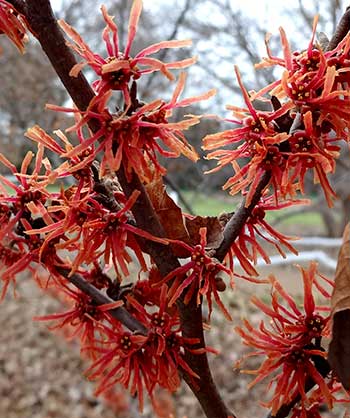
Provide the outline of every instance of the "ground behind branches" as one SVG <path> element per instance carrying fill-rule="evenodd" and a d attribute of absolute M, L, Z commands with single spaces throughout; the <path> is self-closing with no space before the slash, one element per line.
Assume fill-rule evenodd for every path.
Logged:
<path fill-rule="evenodd" d="M 136 400 L 129 398 L 121 388 L 117 389 L 119 394 L 117 404 L 112 407 L 93 396 L 93 384 L 83 377 L 83 371 L 86 367 L 86 363 L 80 359 L 78 347 L 47 329 L 47 324 L 32 321 L 33 316 L 42 315 L 59 311 L 59 303 L 39 290 L 34 282 L 24 278 L 19 281 L 17 300 L 10 293 L 0 306 L 0 417 L 7 418 L 148 418 L 155 417 L 148 404 L 142 416 L 137 412 Z M 253 378 L 233 369 L 233 364 L 246 350 L 233 330 L 243 316 L 249 317 L 253 323 L 258 323 L 262 317 L 260 313 L 248 304 L 251 293 L 259 293 L 267 303 L 269 291 L 264 287 L 240 282 L 235 292 L 228 291 L 224 298 L 234 316 L 233 323 L 228 323 L 218 314 L 214 313 L 211 330 L 207 334 L 208 344 L 221 351 L 220 355 L 211 357 L 213 373 L 224 399 L 240 418 L 266 417 L 266 410 L 259 405 L 258 400 L 264 397 L 264 385 L 260 385 L 248 392 L 247 385 Z M 203 418 L 196 401 L 185 386 L 172 398 L 160 393 L 159 401 L 164 413 L 160 418 L 169 418 L 169 410 L 177 418 Z M 281 278 L 284 285 L 299 297 L 302 287 L 295 267 L 289 266 L 263 267 L 260 272 L 265 276 L 272 273 Z M 332 414 L 326 411 L 322 414 L 326 418 L 343 417 L 339 409 Z M 331 277 L 332 272 L 323 268 L 323 272 Z M 254 359 L 249 365 L 254 368 L 258 365 Z M 334 257 L 336 252 L 334 250 L 329 253 Z"/>

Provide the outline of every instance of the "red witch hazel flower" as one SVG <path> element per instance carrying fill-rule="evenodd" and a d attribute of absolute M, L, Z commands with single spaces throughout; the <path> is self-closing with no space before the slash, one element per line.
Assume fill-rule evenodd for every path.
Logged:
<path fill-rule="evenodd" d="M 123 301 L 117 301 L 112 303 L 101 305 L 96 305 L 90 297 L 79 290 L 75 290 L 65 285 L 61 281 L 60 287 L 56 287 L 56 291 L 64 294 L 65 298 L 65 302 L 71 304 L 71 309 L 65 312 L 46 315 L 32 318 L 37 321 L 58 321 L 58 323 L 49 327 L 50 330 L 62 329 L 65 333 L 68 339 L 79 338 L 81 345 L 81 350 L 88 354 L 88 357 L 95 358 L 94 347 L 98 333 L 101 337 L 104 333 L 104 329 L 101 325 L 103 321 L 113 322 L 113 326 L 118 327 L 118 323 L 116 323 L 108 313 L 108 310 L 114 309 L 123 305 Z"/>
<path fill-rule="evenodd" d="M 302 115 L 304 129 L 297 129 L 289 139 L 289 144 L 290 150 L 282 153 L 288 156 L 284 178 L 282 182 L 282 190 L 286 188 L 288 184 L 297 182 L 298 189 L 304 194 L 304 181 L 306 173 L 310 170 L 314 170 L 314 182 L 320 184 L 324 192 L 328 205 L 333 206 L 332 199 L 336 196 L 329 183 L 326 175 L 335 172 L 335 159 L 338 158 L 340 147 L 334 144 L 339 138 L 335 137 L 331 137 L 326 133 L 322 133 L 316 125 L 310 110 Z"/>
<path fill-rule="evenodd" d="M 125 388 L 129 388 L 132 395 L 137 394 L 141 411 L 143 404 L 143 394 L 144 388 L 154 403 L 154 390 L 158 385 L 172 392 L 180 386 L 180 378 L 179 373 L 180 369 L 193 378 L 199 378 L 187 364 L 184 358 L 184 349 L 198 355 L 211 349 L 205 348 L 191 348 L 200 341 L 192 338 L 185 338 L 180 335 L 179 318 L 177 314 L 171 316 L 166 312 L 167 304 L 167 290 L 164 284 L 160 293 L 158 310 L 151 313 L 131 296 L 127 296 L 127 304 L 137 319 L 149 330 L 147 336 L 134 334 L 106 326 L 104 326 L 104 339 L 100 341 L 96 349 L 98 357 L 86 372 L 89 378 L 99 381 L 96 391 L 97 395 L 108 390 L 117 383 L 121 383 Z"/>
<path fill-rule="evenodd" d="M 323 418 L 320 412 L 320 408 L 325 402 L 325 398 L 319 387 L 311 392 L 308 396 L 308 405 L 302 406 L 298 405 L 293 408 L 290 418 Z M 350 400 L 349 394 L 345 391 L 342 385 L 334 378 L 330 378 L 327 384 L 332 394 L 335 403 L 349 404 Z M 349 418 L 348 412 L 342 418 Z"/>
<path fill-rule="evenodd" d="M 0 34 L 4 34 L 14 43 L 21 53 L 24 53 L 25 43 L 28 41 L 26 20 L 12 5 L 4 0 L 0 0 Z"/>
<path fill-rule="evenodd" d="M 117 171 L 124 162 L 127 176 L 134 170 L 147 182 L 153 177 L 150 165 L 157 171 L 164 175 L 165 170 L 158 161 L 158 152 L 162 157 L 173 158 L 183 155 L 193 161 L 197 160 L 198 156 L 195 150 L 187 141 L 183 131 L 200 122 L 198 116 L 188 116 L 182 120 L 174 123 L 170 119 L 174 110 L 209 98 L 215 94 L 215 90 L 211 90 L 201 95 L 181 100 L 178 99 L 184 89 L 186 77 L 185 73 L 181 73 L 172 97 L 168 103 L 161 100 L 156 100 L 150 103 L 138 106 L 132 113 L 128 112 L 110 113 L 107 106 L 111 96 L 110 92 L 93 98 L 87 110 L 82 112 L 72 108 L 64 108 L 52 105 L 46 106 L 52 110 L 81 114 L 76 124 L 67 131 L 79 131 L 83 125 L 87 125 L 92 119 L 100 123 L 100 129 L 90 137 L 80 141 L 80 145 L 66 152 L 63 157 L 72 159 L 84 154 L 95 142 L 100 141 L 100 145 L 96 147 L 95 154 L 103 150 L 103 157 L 101 163 L 101 176 L 107 169 Z"/>
<path fill-rule="evenodd" d="M 190 376 L 198 378 L 197 374 L 188 366 L 183 357 L 183 350 L 185 346 L 188 351 L 199 354 L 208 351 L 217 352 L 211 348 L 201 349 L 197 349 L 191 348 L 191 345 L 198 344 L 199 340 L 195 338 L 186 338 L 181 336 L 180 320 L 177 310 L 172 310 L 172 314 L 169 313 L 167 291 L 167 287 L 164 283 L 160 290 L 158 303 L 159 307 L 157 311 L 150 313 L 137 301 L 130 294 L 127 298 L 128 305 L 135 317 L 147 327 L 149 339 L 145 348 L 145 352 L 150 356 L 155 355 L 157 360 L 154 367 L 155 374 L 157 383 L 171 392 L 174 392 L 180 385 L 179 367 Z M 153 289 L 156 294 L 158 289 Z"/>
<path fill-rule="evenodd" d="M 326 377 L 329 372 L 328 363 L 324 361 L 325 352 L 321 345 L 321 338 L 329 336 L 329 326 L 330 310 L 328 306 L 316 305 L 313 293 L 315 287 L 328 300 L 331 294 L 327 288 L 332 286 L 332 282 L 321 275 L 317 276 L 316 263 L 311 263 L 309 269 L 300 268 L 302 274 L 304 287 L 304 303 L 303 310 L 299 309 L 293 297 L 288 294 L 274 276 L 269 277 L 272 284 L 272 299 L 271 306 L 264 303 L 254 296 L 251 301 L 265 314 L 270 317 L 269 328 L 262 320 L 257 330 L 248 321 L 244 320 L 244 327 L 237 327 L 236 330 L 246 344 L 259 350 L 249 354 L 247 356 L 263 355 L 267 357 L 257 370 L 244 370 L 244 372 L 258 375 L 250 385 L 251 386 L 270 376 L 270 382 L 267 389 L 274 391 L 272 398 L 265 406 L 272 409 L 272 416 L 276 413 L 282 405 L 287 404 L 298 396 L 302 399 L 300 405 L 302 409 L 309 407 L 309 400 L 305 389 L 311 382 L 317 385 L 328 406 L 332 407 L 334 399 L 332 392 L 326 381 Z"/>
<path fill-rule="evenodd" d="M 187 304 L 196 293 L 196 298 L 197 304 L 201 304 L 201 297 L 205 296 L 207 300 L 209 309 L 209 317 L 212 311 L 212 302 L 211 297 L 213 296 L 215 300 L 227 319 L 231 320 L 231 316 L 223 304 L 218 293 L 217 280 L 219 273 L 226 273 L 231 279 L 231 283 L 233 286 L 233 276 L 231 271 L 217 260 L 209 255 L 206 251 L 207 237 L 206 239 L 207 228 L 200 228 L 200 242 L 193 247 L 181 241 L 173 240 L 168 241 L 182 246 L 189 254 L 190 260 L 186 263 L 174 270 L 161 280 L 159 284 L 173 280 L 168 293 L 169 301 L 169 306 L 173 305 L 182 293 L 186 291 L 184 302 Z"/>
<path fill-rule="evenodd" d="M 236 69 L 237 76 L 247 108 L 241 109 L 234 106 L 227 107 L 233 110 L 237 120 L 231 120 L 240 127 L 205 137 L 203 148 L 210 151 L 208 159 L 218 159 L 218 166 L 210 171 L 215 171 L 230 163 L 236 173 L 225 183 L 224 188 L 229 188 L 231 195 L 248 189 L 247 206 L 263 173 L 267 171 L 271 174 L 270 182 L 282 198 L 288 196 L 295 198 L 297 191 L 304 192 L 304 179 L 307 171 L 313 171 L 315 183 L 321 183 L 328 205 L 332 207 L 335 194 L 328 181 L 327 175 L 334 172 L 336 159 L 339 155 L 339 148 L 334 142 L 344 139 L 349 141 L 349 131 L 346 123 L 350 114 L 350 95 L 348 87 L 349 77 L 350 37 L 349 33 L 334 50 L 323 50 L 315 40 L 317 19 L 315 19 L 311 41 L 305 51 L 292 53 L 285 32 L 280 28 L 283 57 L 279 58 L 272 55 L 267 42 L 268 57 L 258 67 L 278 65 L 285 69 L 281 79 L 276 81 L 257 92 L 247 93 Z M 255 110 L 252 103 L 256 99 L 270 102 L 275 110 L 271 112 L 259 112 Z M 216 149 L 224 146 L 232 146 L 240 142 L 244 141 L 234 149 Z M 250 158 L 241 167 L 239 158 Z M 272 99 L 265 98 L 265 93 L 269 93 Z"/>
<path fill-rule="evenodd" d="M 44 206 L 48 198 L 49 194 L 45 188 L 49 182 L 49 178 L 51 174 L 51 169 L 47 162 L 43 160 L 43 147 L 39 144 L 38 151 L 34 162 L 33 159 L 34 155 L 32 152 L 28 152 L 23 160 L 20 172 L 17 171 L 16 167 L 0 153 L 0 163 L 4 164 L 11 172 L 17 181 L 11 181 L 4 176 L 0 176 L 0 246 L 1 252 L 0 261 L 1 281 L 3 285 L 1 298 L 4 297 L 8 287 L 11 282 L 15 284 L 17 274 L 27 269 L 31 269 L 31 263 L 39 260 L 39 251 L 42 241 L 39 236 L 30 238 L 26 235 L 26 231 L 32 228 L 32 224 L 41 216 L 48 221 L 47 212 Z M 34 167 L 31 174 L 28 173 L 28 168 L 33 161 Z M 47 170 L 44 174 L 40 174 L 43 167 Z M 13 193 L 9 193 L 8 189 L 12 189 Z M 55 261 L 53 256 L 51 262 Z"/>
<path fill-rule="evenodd" d="M 175 62 L 165 63 L 155 58 L 148 57 L 164 49 L 171 48 L 178 48 L 191 45 L 191 40 L 179 41 L 173 40 L 160 42 L 145 48 L 133 57 L 130 56 L 131 49 L 136 33 L 138 23 L 142 9 L 142 0 L 134 0 L 130 14 L 127 40 L 125 50 L 121 51 L 119 46 L 118 29 L 111 16 L 107 12 L 105 5 L 101 8 L 106 27 L 103 32 L 103 39 L 106 45 L 108 57 L 104 58 L 93 52 L 74 29 L 63 21 L 59 22 L 62 28 L 73 41 L 74 43 L 69 45 L 85 60 L 74 66 L 69 74 L 76 77 L 85 65 L 89 65 L 100 78 L 93 84 L 98 94 L 102 94 L 109 90 L 121 90 L 124 96 L 126 106 L 131 104 L 128 85 L 131 80 L 136 80 L 144 74 L 159 71 L 172 81 L 174 77 L 168 69 L 175 69 L 184 68 L 196 62 L 194 58 L 187 59 Z"/>
<path fill-rule="evenodd" d="M 292 206 L 309 204 L 309 200 L 304 199 L 294 200 L 283 200 L 273 195 L 269 195 L 269 190 L 266 190 L 260 200 L 254 208 L 241 231 L 237 239 L 232 246 L 232 252 L 238 259 L 243 269 L 249 274 L 251 274 L 251 268 L 246 264 L 250 261 L 256 265 L 258 253 L 264 259 L 266 263 L 270 263 L 269 257 L 263 247 L 259 242 L 259 238 L 272 245 L 278 250 L 282 257 L 286 257 L 283 246 L 295 254 L 297 254 L 297 250 L 288 242 L 299 238 L 287 236 L 279 232 L 270 225 L 265 218 L 267 211 L 280 210 Z"/>
<path fill-rule="evenodd" d="M 253 107 L 252 100 L 242 83 L 241 77 L 236 66 L 236 74 L 247 108 L 241 108 L 234 106 L 228 106 L 228 108 L 234 111 L 234 116 L 238 119 L 229 121 L 239 125 L 239 127 L 219 133 L 206 136 L 203 140 L 204 144 L 202 149 L 209 150 L 213 150 L 223 146 L 228 146 L 243 141 L 243 143 L 233 150 L 227 149 L 219 149 L 208 154 L 207 159 L 218 159 L 218 166 L 208 172 L 214 172 L 220 169 L 227 164 L 231 164 L 236 174 L 229 179 L 223 187 L 225 189 L 230 189 L 230 194 L 235 194 L 245 189 L 249 188 L 246 204 L 248 207 L 256 187 L 265 171 L 271 171 L 271 182 L 276 190 L 279 190 L 285 166 L 285 159 L 279 149 L 279 144 L 287 140 L 290 135 L 285 132 L 281 132 L 276 121 L 294 107 L 292 103 L 288 102 L 276 111 L 258 111 Z M 237 161 L 240 158 L 251 158 L 241 168 Z"/>

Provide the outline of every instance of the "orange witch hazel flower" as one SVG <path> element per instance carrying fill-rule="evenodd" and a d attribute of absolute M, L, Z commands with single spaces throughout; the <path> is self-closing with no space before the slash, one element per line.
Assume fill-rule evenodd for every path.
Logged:
<path fill-rule="evenodd" d="M 39 144 L 36 158 L 30 150 L 23 159 L 20 171 L 0 153 L 0 163 L 6 166 L 14 176 L 15 180 L 11 181 L 7 177 L 0 175 L 0 266 L 2 290 L 0 300 L 4 297 L 10 283 L 15 284 L 17 274 L 27 269 L 32 270 L 31 263 L 39 260 L 39 251 L 42 241 L 39 236 L 30 238 L 26 235 L 26 231 L 32 228 L 31 224 L 38 221 L 40 216 L 47 220 L 45 205 L 49 196 L 46 187 L 52 174 L 50 164 L 43 157 L 44 147 Z M 46 254 L 53 265 L 57 259 L 49 250 Z M 33 165 L 32 173 L 28 173 L 30 165 Z"/>
<path fill-rule="evenodd" d="M 309 407 L 308 394 L 304 391 L 309 379 L 316 384 L 328 406 L 332 407 L 334 399 L 332 392 L 326 381 L 325 377 L 329 371 L 328 364 L 324 361 L 325 353 L 321 345 L 321 338 L 329 336 L 330 307 L 321 305 L 317 305 L 313 294 L 315 287 L 326 300 L 330 298 L 331 281 L 317 273 L 317 263 L 311 263 L 308 269 L 299 268 L 302 274 L 304 289 L 304 300 L 303 309 L 299 308 L 293 298 L 283 288 L 276 278 L 270 276 L 270 281 L 272 285 L 272 300 L 271 305 L 267 305 L 254 296 L 251 301 L 266 315 L 270 318 L 268 327 L 262 320 L 257 330 L 248 321 L 244 320 L 244 327 L 237 327 L 236 331 L 242 338 L 245 344 L 259 350 L 246 355 L 248 356 L 263 355 L 267 357 L 257 370 L 242 370 L 248 373 L 258 375 L 250 385 L 251 386 L 271 376 L 268 388 L 273 391 L 272 399 L 264 405 L 272 410 L 272 416 L 283 406 L 299 396 L 301 400 L 300 405 L 302 409 Z"/>
<path fill-rule="evenodd" d="M 288 140 L 290 135 L 285 132 L 281 132 L 276 121 L 288 112 L 293 107 L 293 103 L 288 102 L 275 111 L 257 111 L 254 107 L 251 99 L 243 84 L 237 67 L 235 67 L 237 77 L 247 108 L 228 106 L 237 119 L 229 121 L 240 126 L 220 133 L 205 136 L 203 140 L 203 150 L 217 150 L 208 154 L 207 159 L 218 159 L 218 166 L 208 172 L 215 172 L 228 164 L 232 165 L 235 173 L 222 188 L 229 189 L 232 195 L 248 188 L 246 203 L 248 207 L 257 185 L 266 171 L 271 171 L 271 182 L 276 190 L 279 190 L 285 167 L 285 159 L 279 148 L 280 144 Z M 251 158 L 241 167 L 236 160 L 241 158 Z M 244 141 L 234 149 L 215 149 L 233 145 Z"/>
<path fill-rule="evenodd" d="M 277 65 L 285 69 L 281 79 L 274 82 L 257 92 L 248 93 L 244 87 L 237 69 L 236 74 L 246 105 L 246 109 L 233 106 L 227 106 L 234 111 L 235 120 L 230 121 L 240 126 L 233 129 L 205 137 L 203 149 L 210 151 L 207 158 L 218 160 L 218 166 L 209 172 L 213 172 L 230 163 L 235 173 L 227 181 L 223 189 L 229 189 L 232 195 L 244 190 L 248 191 L 246 204 L 249 205 L 252 195 L 264 172 L 268 171 L 271 175 L 270 183 L 283 199 L 287 196 L 294 198 L 298 192 L 304 193 L 304 179 L 307 171 L 314 171 L 314 183 L 321 183 L 328 205 L 332 207 L 335 194 L 330 185 L 327 176 L 335 171 L 335 161 L 339 154 L 339 148 L 334 142 L 341 140 L 350 140 L 348 124 L 350 113 L 350 95 L 348 87 L 349 79 L 350 35 L 346 36 L 335 49 L 324 51 L 315 40 L 317 17 L 314 24 L 311 40 L 306 50 L 302 52 L 292 52 L 284 30 L 280 29 L 283 57 L 279 58 L 272 55 L 267 42 L 268 57 L 256 67 L 263 67 Z M 253 100 L 261 100 L 270 103 L 274 110 L 261 112 L 254 109 Z M 241 164 L 241 158 L 250 159 Z M 264 97 L 268 93 L 272 99 Z"/>
<path fill-rule="evenodd" d="M 211 297 L 213 296 L 216 302 L 227 319 L 231 320 L 231 316 L 223 304 L 219 296 L 217 285 L 218 274 L 225 273 L 231 278 L 231 284 L 233 284 L 233 276 L 231 270 L 226 267 L 217 260 L 209 255 L 206 251 L 207 237 L 206 239 L 207 228 L 200 228 L 200 242 L 193 247 L 181 241 L 173 240 L 168 241 L 182 246 L 189 254 L 190 260 L 186 263 L 171 272 L 158 283 L 158 284 L 174 280 L 170 287 L 168 295 L 170 300 L 169 306 L 175 303 L 181 294 L 185 291 L 187 292 L 183 302 L 188 303 L 195 294 L 197 294 L 196 298 L 197 304 L 201 304 L 201 297 L 205 296 L 207 300 L 209 308 L 209 317 L 212 311 L 212 302 Z"/>
<path fill-rule="evenodd" d="M 81 350 L 93 358 L 95 357 L 94 348 L 97 334 L 103 335 L 104 328 L 101 325 L 102 321 L 112 322 L 114 326 L 119 326 L 108 313 L 108 310 L 114 309 L 123 305 L 123 301 L 118 301 L 102 305 L 96 305 L 90 297 L 81 291 L 72 289 L 62 283 L 56 289 L 59 293 L 63 292 L 65 299 L 71 306 L 70 310 L 60 313 L 56 313 L 32 318 L 37 321 L 57 321 L 57 324 L 50 326 L 49 330 L 63 329 L 66 333 L 68 339 L 79 338 L 81 343 Z"/>
<path fill-rule="evenodd" d="M 287 158 L 286 169 L 284 173 L 282 184 L 282 190 L 288 184 L 296 182 L 301 192 L 304 193 L 304 181 L 306 173 L 312 169 L 314 173 L 314 182 L 320 184 L 324 192 L 325 197 L 329 206 L 333 206 L 333 199 L 336 195 L 331 186 L 326 175 L 335 172 L 335 159 L 338 158 L 340 147 L 333 143 L 340 138 L 334 137 L 330 137 L 328 134 L 322 133 L 314 123 L 311 111 L 307 111 L 302 117 L 304 128 L 296 130 L 289 139 L 289 150 L 283 153 Z"/>
<path fill-rule="evenodd" d="M 107 168 L 113 171 L 118 171 L 123 161 L 128 176 L 133 168 L 143 180 L 147 181 L 153 178 L 153 172 L 150 168 L 150 162 L 156 171 L 164 175 L 165 170 L 158 161 L 158 155 L 174 158 L 182 154 L 193 161 L 197 160 L 198 156 L 195 150 L 186 140 L 183 131 L 198 123 L 200 118 L 196 116 L 187 116 L 182 121 L 173 122 L 169 120 L 175 109 L 185 107 L 189 105 L 209 98 L 215 94 L 215 90 L 211 90 L 201 95 L 189 98 L 178 99 L 184 89 L 186 77 L 185 73 L 181 73 L 177 85 L 169 102 L 165 102 L 159 99 L 147 104 L 137 106 L 133 112 L 128 111 L 113 114 L 106 108 L 110 97 L 110 92 L 94 97 L 86 111 L 81 112 L 76 109 L 47 105 L 51 109 L 56 111 L 71 112 L 82 115 L 76 124 L 67 130 L 80 132 L 81 127 L 88 124 L 91 119 L 99 121 L 100 129 L 94 134 L 66 153 L 64 156 L 71 159 L 83 154 L 97 141 L 101 141 L 94 151 L 95 155 L 103 150 L 103 155 L 101 163 L 101 175 Z"/>
<path fill-rule="evenodd" d="M 0 0 L 0 34 L 4 33 L 10 40 L 14 43 L 21 53 L 24 53 L 25 49 L 25 44 L 28 40 L 26 22 L 24 16 L 19 13 L 12 5 L 4 0 Z"/>
<path fill-rule="evenodd" d="M 187 364 L 184 357 L 184 349 L 194 354 L 201 354 L 207 351 L 215 351 L 209 348 L 192 348 L 200 341 L 196 338 L 185 338 L 180 335 L 180 322 L 178 314 L 171 315 L 166 312 L 167 304 L 167 290 L 165 285 L 162 286 L 159 298 L 159 311 L 152 309 L 151 313 L 131 296 L 127 296 L 127 303 L 138 320 L 145 325 L 148 330 L 148 335 L 140 335 L 119 329 L 104 326 L 104 338 L 99 343 L 96 349 L 98 356 L 86 372 L 89 378 L 98 381 L 96 395 L 106 392 L 118 382 L 129 389 L 132 395 L 137 395 L 141 411 L 143 406 L 143 392 L 145 389 L 154 403 L 154 391 L 158 385 L 172 392 L 178 388 L 181 382 L 179 373 L 180 369 L 193 378 L 199 377 Z"/>
<path fill-rule="evenodd" d="M 280 201 L 270 194 L 268 188 L 253 209 L 244 226 L 240 232 L 238 237 L 231 247 L 231 254 L 236 256 L 242 267 L 248 274 L 257 275 L 257 272 L 255 272 L 249 262 L 250 261 L 256 264 L 259 253 L 266 263 L 270 263 L 269 256 L 260 242 L 259 238 L 272 245 L 278 250 L 282 257 L 287 257 L 283 248 L 284 246 L 296 255 L 298 251 L 291 245 L 289 241 L 297 240 L 298 238 L 285 235 L 279 232 L 268 223 L 265 218 L 267 212 L 280 210 L 292 206 L 310 204 L 310 200 L 302 199 L 291 200 L 287 199 Z"/>
<path fill-rule="evenodd" d="M 101 8 L 103 17 L 106 23 L 106 26 L 103 32 L 103 39 L 106 45 L 108 57 L 104 58 L 93 52 L 76 31 L 64 21 L 59 22 L 62 28 L 73 41 L 74 43 L 69 45 L 85 60 L 73 67 L 70 74 L 76 77 L 85 65 L 89 65 L 100 78 L 93 85 L 99 95 L 109 90 L 122 90 L 126 104 L 130 105 L 130 98 L 128 86 L 130 80 L 136 80 L 144 74 L 159 71 L 172 81 L 174 77 L 168 69 L 175 69 L 184 68 L 194 63 L 195 59 L 193 58 L 167 63 L 161 61 L 149 56 L 168 48 L 178 48 L 191 45 L 191 41 L 187 40 L 181 41 L 173 40 L 160 42 L 145 48 L 133 57 L 130 54 L 142 8 L 142 0 L 134 0 L 131 8 L 126 45 L 125 50 L 121 51 L 119 45 L 118 28 L 113 19 L 113 16 L 108 15 L 105 5 Z"/>
<path fill-rule="evenodd" d="M 302 405 L 304 406 L 296 405 L 292 410 L 290 418 L 321 418 L 324 416 L 320 412 L 320 407 L 325 404 L 325 399 L 323 394 L 319 387 L 311 392 L 308 396 L 308 405 Z M 348 394 L 341 384 L 333 377 L 326 383 L 332 394 L 335 403 L 349 404 L 350 400 L 349 392 Z M 349 418 L 348 412 L 342 418 Z"/>
<path fill-rule="evenodd" d="M 272 89 L 271 93 L 281 98 L 287 98 L 293 101 L 302 114 L 311 111 L 315 126 L 320 133 L 327 134 L 333 129 L 337 138 L 344 138 L 349 141 L 349 133 L 346 122 L 349 118 L 350 106 L 349 91 L 347 87 L 349 79 L 350 37 L 349 33 L 333 50 L 323 50 L 315 40 L 316 27 L 318 19 L 315 17 L 312 36 L 307 49 L 302 52 L 296 51 L 292 53 L 289 43 L 284 30 L 280 28 L 281 41 L 284 53 L 283 58 L 273 57 L 266 41 L 268 56 L 256 67 L 263 67 L 277 65 L 284 67 L 285 71 L 280 81 L 270 86 Z"/>

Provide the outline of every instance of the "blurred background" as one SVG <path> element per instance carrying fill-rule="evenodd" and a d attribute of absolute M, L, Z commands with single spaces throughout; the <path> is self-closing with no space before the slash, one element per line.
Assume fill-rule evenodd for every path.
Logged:
<path fill-rule="evenodd" d="M 193 39 L 192 48 L 161 52 L 158 58 L 166 60 L 181 59 L 196 55 L 199 61 L 190 69 L 184 96 L 200 94 L 211 88 L 217 88 L 217 96 L 201 105 L 186 109 L 186 113 L 207 113 L 229 118 L 231 114 L 224 109 L 226 104 L 243 105 L 233 67 L 238 64 L 247 89 L 257 90 L 278 77 L 273 69 L 255 71 L 254 66 L 265 54 L 264 38 L 267 32 L 272 32 L 271 47 L 276 54 L 280 53 L 278 26 L 284 27 L 294 50 L 306 49 L 311 35 L 314 15 L 319 14 L 318 31 L 331 36 L 338 21 L 348 4 L 340 0 L 311 0 L 288 2 L 261 0 L 166 0 L 144 0 L 144 8 L 134 45 L 135 51 L 155 42 L 171 39 Z M 81 377 L 82 366 L 77 348 L 67 351 L 66 345 L 46 331 L 45 325 L 32 324 L 30 317 L 56 311 L 53 301 L 44 302 L 40 292 L 32 289 L 29 293 L 25 291 L 19 302 L 7 297 L 4 313 L 0 315 L 1 341 L 6 342 L 0 346 L 0 417 L 58 418 L 139 416 L 154 416 L 147 407 L 144 415 L 139 415 L 127 398 L 113 409 L 94 399 L 91 387 Z M 19 167 L 24 155 L 34 145 L 22 135 L 32 124 L 38 124 L 49 132 L 69 126 L 72 122 L 67 115 L 43 110 L 47 102 L 62 106 L 70 103 L 67 95 L 37 43 L 32 38 L 23 58 L 4 37 L 0 37 L 1 92 L 0 97 L 0 151 Z M 329 211 L 322 195 L 313 185 L 312 176 L 307 180 L 307 188 L 312 197 L 311 207 L 282 211 L 268 220 L 282 232 L 326 238 L 340 236 L 350 213 L 349 151 L 345 146 L 335 174 L 331 180 L 338 197 L 335 211 Z M 202 174 L 214 165 L 203 158 L 195 165 L 185 159 L 167 160 L 169 188 L 175 191 L 180 204 L 184 205 L 189 212 L 205 215 L 216 215 L 223 211 L 232 211 L 239 200 L 222 191 L 221 187 L 232 173 L 229 167 L 211 175 Z M 251 399 L 260 397 L 260 391 L 247 394 L 246 383 L 250 380 L 228 372 L 240 351 L 230 323 L 224 333 L 220 328 L 220 334 L 210 333 L 209 342 L 224 353 L 215 360 L 216 377 L 226 397 L 242 418 L 257 414 L 263 418 L 263 409 Z M 64 19 L 78 30 L 92 49 L 103 55 L 105 50 L 100 38 L 104 23 L 99 11 L 100 2 L 95 0 L 51 0 L 58 17 Z M 139 86 L 140 98 L 144 101 L 160 98 L 169 99 L 175 86 L 159 75 L 149 75 Z M 181 392 L 176 398 L 163 398 L 167 418 L 171 409 L 174 417 L 199 418 L 201 415 L 192 397 Z M 188 131 L 187 136 L 202 158 L 201 141 L 205 135 L 233 127 L 226 122 L 208 118 Z M 122 46 L 126 37 L 131 0 L 105 0 L 109 13 L 115 16 Z M 320 258 L 328 256 L 334 261 L 324 265 L 326 272 L 333 274 L 338 241 L 324 241 L 330 243 Z M 227 301 L 238 308 L 237 319 L 246 311 L 243 296 L 241 301 Z M 289 266 L 277 267 L 276 271 L 283 274 L 287 281 L 294 273 Z M 301 292 L 300 285 L 292 285 L 292 292 Z M 0 165 L 0 174 L 7 174 L 6 169 Z M 50 352 L 50 358 L 45 362 L 45 352 Z M 37 341 L 46 341 L 44 346 Z"/>

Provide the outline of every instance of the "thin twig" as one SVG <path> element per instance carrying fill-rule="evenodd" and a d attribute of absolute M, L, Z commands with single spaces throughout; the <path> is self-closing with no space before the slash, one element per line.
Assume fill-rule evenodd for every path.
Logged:
<path fill-rule="evenodd" d="M 92 298 L 98 305 L 109 304 L 115 302 L 115 301 L 103 293 L 98 289 L 90 283 L 85 280 L 82 276 L 78 274 L 74 274 L 71 276 L 69 276 L 69 270 L 58 267 L 55 269 L 69 281 L 73 284 L 83 292 Z M 148 334 L 147 328 L 133 317 L 124 307 L 119 307 L 112 309 L 108 310 L 108 314 L 132 331 L 144 335 Z"/>
<path fill-rule="evenodd" d="M 187 210 L 189 214 L 194 215 L 194 213 L 193 209 L 190 204 L 189 204 L 181 191 L 178 186 L 174 183 L 169 176 L 164 176 L 163 179 L 164 183 L 170 186 L 171 189 L 177 194 L 180 201 L 183 205 L 186 210 Z"/>
<path fill-rule="evenodd" d="M 228 252 L 233 242 L 235 241 L 247 220 L 251 214 L 254 207 L 256 206 L 260 199 L 264 190 L 269 183 L 271 176 L 271 172 L 265 172 L 262 177 L 256 189 L 250 204 L 247 208 L 245 205 L 246 203 L 246 199 L 244 199 L 239 208 L 231 218 L 226 225 L 224 231 L 224 238 L 220 246 L 216 251 L 214 256 L 219 260 L 222 261 Z"/>
<path fill-rule="evenodd" d="M 328 51 L 332 50 L 337 47 L 337 46 L 343 39 L 346 36 L 350 29 L 350 6 L 348 7 L 347 7 L 345 12 L 339 22 L 336 29 L 334 34 L 331 39 L 328 45 L 327 50 Z"/>
<path fill-rule="evenodd" d="M 24 1 L 22 0 L 7 0 L 7 2 L 13 6 L 17 11 L 25 16 L 26 14 L 26 5 Z"/>

